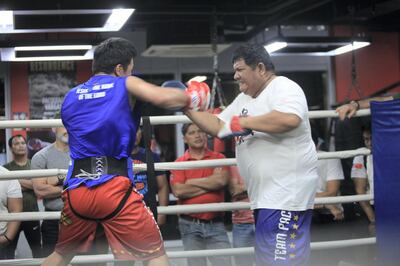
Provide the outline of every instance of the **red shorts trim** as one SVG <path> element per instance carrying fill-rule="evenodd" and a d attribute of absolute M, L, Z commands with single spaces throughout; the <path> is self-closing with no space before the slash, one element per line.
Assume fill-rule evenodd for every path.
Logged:
<path fill-rule="evenodd" d="M 98 218 L 104 217 L 114 211 L 117 207 L 130 185 L 130 180 L 122 176 L 118 176 L 101 185 L 90 189 L 85 186 L 81 186 L 75 189 L 69 191 L 69 200 L 66 192 L 63 193 L 64 208 L 61 214 L 59 236 L 55 251 L 62 255 L 88 252 L 95 238 L 97 223 L 96 221 L 80 219 L 71 211 L 70 203 L 76 212 L 87 217 Z M 158 226 L 152 214 L 143 201 L 143 197 L 134 189 L 121 211 L 110 219 L 98 222 L 103 226 L 107 239 L 115 258 L 119 259 L 142 260 L 147 260 L 161 256 L 165 254 L 163 242 Z"/>

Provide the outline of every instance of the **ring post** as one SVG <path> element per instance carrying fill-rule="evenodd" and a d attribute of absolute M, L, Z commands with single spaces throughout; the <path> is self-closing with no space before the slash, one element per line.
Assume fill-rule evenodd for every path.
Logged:
<path fill-rule="evenodd" d="M 372 124 L 372 147 L 374 174 L 374 201 L 376 212 L 376 226 L 378 255 L 377 266 L 390 266 L 399 265 L 400 257 L 400 175 L 399 167 L 400 165 L 400 100 L 394 100 L 385 102 L 371 102 Z"/>

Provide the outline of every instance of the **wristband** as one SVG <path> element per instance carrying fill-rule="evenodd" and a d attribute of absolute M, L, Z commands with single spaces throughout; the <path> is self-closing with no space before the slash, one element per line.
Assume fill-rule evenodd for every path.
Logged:
<path fill-rule="evenodd" d="M 356 106 L 356 110 L 359 110 L 360 109 L 360 105 L 358 101 L 353 100 L 353 101 L 350 102 L 350 104 L 355 104 Z"/>
<path fill-rule="evenodd" d="M 12 241 L 5 235 L 7 234 L 3 234 L 4 238 L 7 240 L 10 245 Z"/>

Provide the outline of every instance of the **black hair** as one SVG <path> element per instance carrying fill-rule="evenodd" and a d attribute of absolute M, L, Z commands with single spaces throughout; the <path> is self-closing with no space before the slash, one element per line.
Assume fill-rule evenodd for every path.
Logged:
<path fill-rule="evenodd" d="M 96 47 L 94 51 L 94 55 L 92 65 L 92 70 L 93 74 L 97 73 L 102 72 L 109 74 L 113 73 L 115 68 L 118 64 L 122 65 L 124 70 L 126 70 L 132 59 L 136 57 L 137 53 L 136 49 L 133 44 L 129 41 L 125 39 L 121 38 L 109 38 L 101 43 Z"/>
<path fill-rule="evenodd" d="M 239 60 L 243 59 L 245 63 L 253 69 L 260 63 L 264 64 L 266 68 L 266 70 L 274 72 L 275 70 L 274 64 L 272 63 L 271 58 L 269 54 L 265 48 L 261 45 L 248 43 L 248 44 L 243 45 L 238 47 L 233 53 L 232 58 L 232 63 L 234 63 Z"/>
<path fill-rule="evenodd" d="M 190 126 L 194 124 L 192 123 L 186 123 L 188 124 L 183 124 L 182 129 L 181 127 L 181 132 L 183 136 L 185 136 Z"/>
<path fill-rule="evenodd" d="M 26 144 L 26 142 L 27 142 L 25 137 L 22 135 L 19 134 L 15 135 L 9 138 L 8 143 L 8 145 L 11 149 L 12 147 L 12 145 L 13 139 L 18 138 L 23 138 Z"/>

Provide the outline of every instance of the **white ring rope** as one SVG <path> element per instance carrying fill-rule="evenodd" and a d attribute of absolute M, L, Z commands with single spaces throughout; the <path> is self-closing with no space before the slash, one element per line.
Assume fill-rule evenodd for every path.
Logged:
<path fill-rule="evenodd" d="M 254 254 L 254 247 L 247 247 L 245 248 L 233 248 L 225 249 L 203 250 L 181 251 L 170 251 L 166 252 L 168 257 L 171 259 L 216 256 L 228 256 L 235 255 Z M 351 247 L 363 245 L 371 245 L 376 243 L 376 237 L 369 237 L 371 238 L 366 238 L 342 240 L 331 241 L 313 242 L 311 244 L 311 250 L 321 250 L 339 248 Z M 103 254 L 99 255 L 93 255 L 75 256 L 70 263 L 84 264 L 91 263 L 112 262 L 117 261 L 112 254 Z M 6 265 L 10 266 L 17 265 L 21 266 L 24 265 L 40 265 L 44 259 L 40 258 L 35 259 L 27 259 L 5 260 L 0 260 L 0 265 Z"/>
<path fill-rule="evenodd" d="M 0 129 L 11 128 L 47 128 L 58 127 L 62 126 L 61 119 L 47 119 L 45 120 L 8 120 L 0 121 Z M 173 115 L 169 116 L 150 116 L 150 123 L 153 125 L 173 124 L 182 123 L 189 123 L 190 121 L 188 117 L 184 115 Z M 331 118 L 338 117 L 338 114 L 333 110 L 321 110 L 317 111 L 309 111 L 309 119 L 324 118 Z M 365 116 L 370 115 L 370 109 L 358 110 L 355 116 Z"/>
<path fill-rule="evenodd" d="M 250 203 L 244 202 L 224 202 L 222 203 L 196 204 L 186 205 L 180 205 L 160 206 L 156 207 L 159 214 L 169 214 L 167 215 L 186 213 L 217 212 L 222 211 L 230 211 L 237 210 L 250 209 Z M 0 213 L 0 221 L 22 221 L 45 220 L 56 220 L 60 219 L 60 211 L 55 212 L 30 212 L 8 213 Z M 315 204 L 327 204 L 348 203 L 362 201 L 369 201 L 374 199 L 373 195 L 369 194 L 362 195 L 340 196 L 332 197 L 315 198 Z"/>
<path fill-rule="evenodd" d="M 156 171 L 167 170 L 183 170 L 201 168 L 210 167 L 231 166 L 236 165 L 236 159 L 232 158 L 233 159 L 224 159 L 204 160 L 184 162 L 167 162 L 155 163 L 154 166 Z M 21 179 L 25 179 L 39 177 L 44 177 L 62 175 L 67 175 L 67 169 L 52 169 L 30 170 L 9 171 L 3 168 L 3 171 L 0 171 L 0 180 Z M 331 152 L 318 153 L 318 159 L 324 159 L 341 158 L 339 159 L 350 158 L 359 155 L 368 155 L 371 153 L 369 149 L 361 148 L 362 149 Z M 135 164 L 135 168 L 142 171 L 147 169 L 147 164 Z"/>

